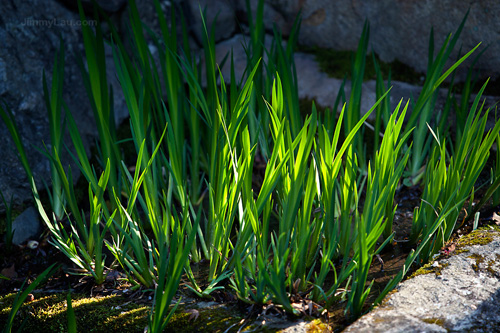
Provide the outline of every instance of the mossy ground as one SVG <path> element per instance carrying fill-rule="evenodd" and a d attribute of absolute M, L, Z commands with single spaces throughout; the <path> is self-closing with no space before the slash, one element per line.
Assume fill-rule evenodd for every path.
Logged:
<path fill-rule="evenodd" d="M 78 332 L 143 332 L 148 323 L 148 317 L 150 309 L 150 304 L 138 304 L 122 296 L 89 297 L 82 294 L 72 294 L 72 304 L 75 314 Z M 236 332 L 241 328 L 248 331 L 263 332 L 279 332 L 280 328 L 275 328 L 257 325 L 254 317 L 248 317 L 238 304 L 214 304 L 201 308 L 198 301 L 189 301 L 179 306 L 167 326 L 165 331 L 178 333 L 213 332 Z M 35 300 L 27 302 L 23 305 L 15 318 L 13 331 L 32 332 L 67 332 L 68 328 L 66 292 L 48 295 L 35 293 Z M 12 293 L 0 297 L 0 322 L 6 322 L 16 295 Z M 329 326 L 320 319 L 315 319 L 306 324 L 307 332 L 327 332 L 331 331 Z M 285 323 L 287 318 L 282 318 Z"/>
<path fill-rule="evenodd" d="M 190 309 L 196 312 L 190 312 L 189 309 L 183 308 L 178 309 L 171 319 L 166 328 L 166 331 L 171 332 L 185 333 L 202 332 L 224 332 L 232 326 L 235 327 L 243 318 L 242 313 L 238 311 L 234 307 L 222 305 L 201 309 Z M 238 325 L 236 331 L 239 329 L 240 325 Z"/>
<path fill-rule="evenodd" d="M 82 332 L 143 332 L 147 324 L 147 317 L 149 313 L 149 306 L 141 305 L 128 301 L 119 296 L 91 297 L 74 293 L 72 297 L 72 303 L 77 323 L 77 331 Z M 67 308 L 66 293 L 46 295 L 34 293 L 35 299 L 24 304 L 19 311 L 14 322 L 13 331 L 17 331 L 22 327 L 23 332 L 68 332 L 66 312 Z M 9 294 L 0 297 L 0 322 L 6 322 L 10 312 L 11 307 L 16 294 Z"/>

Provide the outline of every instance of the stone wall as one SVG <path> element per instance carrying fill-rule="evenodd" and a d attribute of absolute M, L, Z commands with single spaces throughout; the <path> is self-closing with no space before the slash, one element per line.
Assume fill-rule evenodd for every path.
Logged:
<path fill-rule="evenodd" d="M 360 0 L 343 1 L 339 0 L 265 0 L 265 20 L 268 30 L 272 29 L 273 24 L 277 24 L 285 34 L 289 31 L 297 14 L 302 13 L 302 24 L 298 41 L 303 45 L 317 46 L 339 50 L 355 50 L 366 18 L 370 24 L 370 47 L 380 56 L 381 60 L 388 62 L 397 59 L 420 72 L 426 72 L 430 30 L 434 29 L 436 49 L 440 47 L 448 34 L 455 32 L 469 9 L 470 13 L 456 48 L 457 52 L 462 45 L 462 53 L 471 49 L 480 42 L 485 46 L 489 46 L 477 65 L 483 78 L 490 77 L 497 78 L 500 73 L 500 14 L 500 2 L 492 0 L 473 1 L 457 0 L 382 0 L 378 1 Z M 240 14 L 236 16 L 239 22 L 246 21 L 246 0 L 218 0 L 211 2 L 212 8 L 223 8 L 221 19 L 232 19 L 233 15 L 228 15 L 228 6 Z M 200 0 L 188 0 L 192 7 L 197 5 Z M 258 0 L 251 0 L 252 8 L 255 9 Z M 228 35 L 228 30 L 224 28 L 224 34 Z M 452 59 L 458 55 L 454 53 Z"/>
<path fill-rule="evenodd" d="M 382 60 L 390 61 L 396 58 L 421 71 L 425 71 L 427 60 L 428 38 L 431 26 L 434 26 L 436 44 L 440 45 L 448 33 L 456 30 L 470 6 L 470 14 L 459 42 L 465 52 L 481 41 L 489 47 L 483 55 L 478 64 L 483 77 L 491 76 L 496 77 L 500 72 L 500 22 L 500 3 L 490 0 L 479 1 L 447 0 L 391 0 L 371 1 L 361 0 L 343 1 L 321 0 L 265 0 L 264 19 L 269 32 L 275 23 L 285 35 L 289 32 L 297 13 L 301 10 L 303 19 L 299 39 L 300 44 L 347 50 L 352 50 L 356 48 L 364 20 L 368 19 L 371 26 L 371 48 L 377 52 Z M 42 141 L 49 144 L 48 123 L 43 97 L 42 73 L 45 69 L 50 84 L 54 55 L 59 45 L 59 36 L 63 38 L 66 49 L 65 83 L 63 97 L 81 127 L 82 135 L 88 144 L 93 143 L 96 130 L 92 118 L 92 113 L 75 59 L 83 50 L 76 0 L 28 0 L 22 1 L 6 0 L 0 2 L 0 99 L 9 105 L 14 113 L 38 183 L 42 187 L 44 181 L 50 184 L 50 173 L 48 161 L 35 147 L 42 147 Z M 194 46 L 199 45 L 201 24 L 199 8 L 206 8 L 207 22 L 212 22 L 217 15 L 216 36 L 217 41 L 223 41 L 248 30 L 245 0 L 159 0 L 167 18 L 170 6 L 181 6 L 186 14 Z M 18 162 L 17 153 L 6 127 L 0 124 L 0 136 L 2 140 L 2 158 L 0 162 L 0 189 L 8 199 L 12 194 L 18 202 L 29 199 L 31 194 L 24 171 Z M 106 1 L 102 0 L 101 4 L 122 31 L 126 31 L 124 23 L 127 16 L 127 0 Z M 109 53 L 110 81 L 115 95 L 115 111 L 124 117 L 128 113 L 113 71 L 112 57 Z M 156 16 L 152 0 L 136 0 L 142 19 L 158 31 Z M 84 0 L 84 6 L 91 12 L 90 0 Z M 249 0 L 254 11 L 258 0 Z"/>

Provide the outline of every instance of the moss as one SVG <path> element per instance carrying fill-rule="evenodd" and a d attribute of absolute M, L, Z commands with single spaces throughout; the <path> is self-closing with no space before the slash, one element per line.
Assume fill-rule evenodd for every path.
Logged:
<path fill-rule="evenodd" d="M 330 332 L 332 331 L 331 327 L 327 324 L 323 322 L 319 319 L 315 319 L 306 325 L 306 332 L 311 333 L 317 333 Z"/>
<path fill-rule="evenodd" d="M 331 49 L 316 47 L 311 47 L 301 46 L 298 51 L 314 54 L 320 68 L 320 69 L 331 77 L 340 78 L 346 77 L 350 80 L 351 68 L 351 64 L 354 52 L 350 51 L 339 51 Z M 422 78 L 423 74 L 417 72 L 410 67 L 397 60 L 390 63 L 381 62 L 377 55 L 375 57 L 379 65 L 384 78 L 387 79 L 390 70 L 391 72 L 391 79 L 416 84 L 422 84 Z M 364 80 L 376 79 L 376 74 L 372 54 L 368 54 L 366 60 Z"/>
<path fill-rule="evenodd" d="M 243 319 L 241 313 L 232 307 L 221 305 L 199 309 L 194 309 L 197 317 L 191 312 L 189 312 L 189 309 L 183 308 L 178 309 L 171 319 L 166 328 L 166 332 L 175 332 L 179 333 L 188 332 L 225 332 L 229 327 L 238 323 Z"/>
<path fill-rule="evenodd" d="M 495 263 L 500 261 L 500 255 L 497 254 L 496 257 L 497 257 L 496 260 L 489 260 L 487 265 L 486 270 L 488 272 L 492 275 L 498 277 L 500 277 L 500 273 L 493 269 L 493 267 L 495 264 Z"/>
<path fill-rule="evenodd" d="M 467 257 L 475 260 L 475 262 L 473 265 L 472 263 L 472 267 L 475 272 L 479 272 L 481 263 L 484 263 L 484 257 L 478 254 L 474 254 L 476 253 L 470 255 Z"/>
<path fill-rule="evenodd" d="M 457 248 L 455 252 L 458 253 L 468 252 L 468 250 L 463 248 L 467 246 L 480 245 L 485 245 L 489 243 L 494 240 L 494 236 L 499 234 L 496 230 L 494 231 L 488 228 L 480 228 L 458 239 L 457 244 Z"/>
<path fill-rule="evenodd" d="M 413 273 L 409 278 L 410 279 L 420 275 L 435 273 L 436 276 L 440 276 L 443 269 L 449 265 L 448 263 L 437 264 L 439 265 L 433 267 L 434 263 L 428 263 Z"/>
<path fill-rule="evenodd" d="M 134 332 L 143 331 L 147 324 L 147 316 L 149 312 L 149 306 L 135 304 L 120 296 L 109 296 L 97 298 L 89 298 L 83 295 L 76 294 L 71 297 L 77 323 L 77 331 L 100 332 Z M 41 295 L 35 294 L 35 300 L 24 304 L 19 311 L 14 322 L 14 331 L 18 330 L 22 320 L 26 320 L 22 331 L 31 332 L 67 332 L 66 299 L 66 293 L 63 294 Z M 15 294 L 10 294 L 0 298 L 0 322 L 4 322 L 8 317 Z"/>
<path fill-rule="evenodd" d="M 428 323 L 428 324 L 432 324 L 437 325 L 441 327 L 445 327 L 445 321 L 443 319 L 439 318 L 424 318 L 426 319 L 422 319 L 422 321 Z"/>

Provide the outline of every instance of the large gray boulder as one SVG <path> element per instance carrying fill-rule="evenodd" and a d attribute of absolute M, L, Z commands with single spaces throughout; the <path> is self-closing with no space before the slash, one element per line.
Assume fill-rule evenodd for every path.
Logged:
<path fill-rule="evenodd" d="M 479 1 L 451 0 L 403 1 L 388 0 L 378 1 L 359 0 L 355 1 L 325 0 L 266 0 L 266 27 L 270 30 L 275 23 L 287 33 L 297 15 L 301 10 L 302 22 L 299 38 L 300 44 L 342 50 L 355 50 L 363 27 L 363 22 L 367 19 L 370 24 L 370 47 L 380 56 L 381 60 L 388 62 L 397 59 L 421 72 L 426 72 L 430 30 L 434 29 L 436 49 L 440 47 L 449 33 L 454 33 L 459 26 L 469 8 L 470 13 L 451 59 L 455 59 L 459 48 L 462 46 L 462 54 L 482 42 L 483 46 L 490 45 L 481 58 L 477 66 L 483 77 L 497 77 L 500 73 L 500 42 L 500 35 L 500 2 L 492 0 Z M 245 0 L 237 0 L 237 9 L 242 12 L 246 11 Z M 253 11 L 258 0 L 251 0 Z"/>
<path fill-rule="evenodd" d="M 214 27 L 215 31 L 215 42 L 231 37 L 235 31 L 236 27 L 236 16 L 234 2 L 227 0 L 188 0 L 191 18 L 192 16 L 193 18 L 191 26 L 192 31 L 200 45 L 203 37 L 203 27 L 200 10 L 204 13 L 208 32 L 210 32 L 211 25 L 215 23 Z"/>
<path fill-rule="evenodd" d="M 447 258 L 438 259 L 425 270 L 428 274 L 419 275 L 400 284 L 396 288 L 396 292 L 386 298 L 381 306 L 362 317 L 343 332 L 479 332 L 498 332 L 500 325 L 500 262 L 500 232 L 493 230 L 481 230 L 466 236 L 458 241 L 458 245 L 455 251 L 460 253 Z M 472 245 L 478 240 L 491 240 L 489 244 L 477 245 Z"/>
<path fill-rule="evenodd" d="M 50 89 L 54 59 L 62 38 L 65 49 L 65 70 L 63 90 L 63 98 L 74 116 L 87 150 L 94 144 L 97 132 L 87 94 L 76 58 L 84 54 L 80 17 L 76 0 L 29 0 L 18 2 L 8 0 L 0 2 L 0 81 L 0 99 L 13 113 L 21 135 L 37 185 L 41 189 L 46 184 L 50 186 L 50 167 L 48 159 L 36 149 L 43 149 L 43 144 L 50 145 L 48 118 L 43 93 L 42 73 L 45 71 Z M 12 195 L 16 205 L 31 199 L 31 189 L 23 168 L 19 162 L 15 145 L 5 125 L 0 120 L 0 136 L 3 140 L 1 144 L 3 157 L 0 161 L 0 189 L 8 201 Z M 121 88 L 115 74 L 111 48 L 106 44 L 106 61 L 109 84 L 113 90 L 114 100 L 115 121 L 118 125 L 128 114 Z M 125 30 L 121 20 L 128 15 L 127 0 L 99 1 L 98 3 L 120 29 Z M 156 14 L 151 1 L 137 0 L 144 21 L 156 21 Z M 90 0 L 83 0 L 83 6 L 90 24 L 96 24 L 93 20 L 93 6 Z M 63 165 L 72 165 L 72 173 L 76 180 L 79 171 L 67 152 L 63 151 Z M 5 209 L 0 202 L 0 212 Z M 65 143 L 70 143 L 69 135 Z M 165 8 L 165 1 L 160 2 Z"/>
<path fill-rule="evenodd" d="M 65 80 L 63 96 L 78 123 L 82 125 L 80 129 L 83 137 L 87 142 L 88 135 L 95 133 L 90 117 L 91 111 L 74 55 L 82 50 L 79 15 L 56 1 L 29 0 L 20 2 L 7 0 L 0 2 L 0 71 L 0 99 L 6 103 L 14 115 L 38 186 L 43 188 L 43 181 L 50 185 L 50 168 L 48 160 L 35 147 L 43 148 L 43 143 L 50 144 L 47 113 L 43 96 L 42 71 L 45 70 L 49 86 L 51 81 L 54 55 L 59 47 L 60 37 L 64 40 L 66 51 L 66 64 L 74 64 L 65 66 Z M 14 143 L 5 125 L 0 121 L 0 130 L 2 157 L 0 161 L 0 189 L 8 200 L 12 195 L 17 203 L 30 199 L 31 191 L 24 171 L 19 162 Z M 64 163 L 70 162 L 67 155 Z"/>

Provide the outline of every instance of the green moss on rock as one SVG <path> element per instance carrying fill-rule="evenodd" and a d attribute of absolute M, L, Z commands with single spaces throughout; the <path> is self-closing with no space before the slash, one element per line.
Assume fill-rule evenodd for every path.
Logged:
<path fill-rule="evenodd" d="M 481 255 L 475 253 L 470 255 L 467 257 L 475 260 L 475 263 L 472 264 L 472 268 L 475 272 L 479 272 L 481 263 L 484 263 L 484 257 Z"/>
<path fill-rule="evenodd" d="M 498 230 L 485 227 L 476 230 L 458 239 L 457 244 L 457 248 L 454 252 L 457 254 L 469 251 L 464 248 L 468 246 L 479 245 L 484 245 L 488 244 L 494 240 L 495 236 L 498 236 L 499 233 Z"/>
<path fill-rule="evenodd" d="M 422 319 L 422 321 L 428 323 L 428 324 L 432 324 L 437 325 L 441 327 L 445 327 L 445 321 L 443 319 L 439 318 L 424 318 L 426 319 Z"/>
<path fill-rule="evenodd" d="M 449 265 L 448 263 L 444 263 L 436 265 L 433 263 L 428 263 L 423 266 L 412 274 L 409 278 L 410 279 L 420 275 L 435 273 L 436 276 L 440 276 L 443 269 Z"/>

